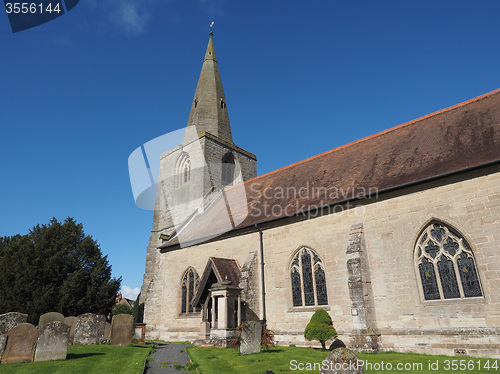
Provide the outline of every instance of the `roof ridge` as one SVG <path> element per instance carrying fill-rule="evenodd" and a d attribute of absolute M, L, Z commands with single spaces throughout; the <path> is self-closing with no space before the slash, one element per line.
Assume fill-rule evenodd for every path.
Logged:
<path fill-rule="evenodd" d="M 280 172 L 287 169 L 310 161 L 351 146 L 375 138 L 416 123 L 434 116 L 439 115 L 460 107 L 479 101 L 495 94 L 500 93 L 500 88 L 492 91 L 446 108 L 436 111 L 413 120 L 397 125 L 393 127 L 348 143 L 324 152 L 274 170 L 258 176 L 244 182 L 246 184 L 267 176 Z"/>

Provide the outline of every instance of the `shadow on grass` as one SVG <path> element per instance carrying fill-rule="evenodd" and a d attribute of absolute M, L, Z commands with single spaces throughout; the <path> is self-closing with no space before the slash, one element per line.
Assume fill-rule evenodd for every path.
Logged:
<path fill-rule="evenodd" d="M 261 353 L 279 353 L 285 351 L 282 349 L 278 348 L 274 348 L 272 349 L 262 350 Z"/>
<path fill-rule="evenodd" d="M 135 348 L 145 348 L 149 349 L 153 347 L 152 343 L 151 345 L 147 345 L 135 343 L 131 345 Z"/>
<path fill-rule="evenodd" d="M 105 353 L 88 353 L 76 354 L 68 353 L 66 357 L 66 359 L 77 359 L 84 358 L 88 357 L 101 355 L 105 355 Z"/>

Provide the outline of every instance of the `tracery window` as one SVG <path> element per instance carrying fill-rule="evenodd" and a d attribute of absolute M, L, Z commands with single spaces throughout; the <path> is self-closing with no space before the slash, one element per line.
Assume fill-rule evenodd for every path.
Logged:
<path fill-rule="evenodd" d="M 223 157 L 222 162 L 222 179 L 221 181 L 223 186 L 227 185 L 231 185 L 233 183 L 234 177 L 235 164 L 233 155 L 230 152 Z"/>
<path fill-rule="evenodd" d="M 199 283 L 199 277 L 197 273 L 193 268 L 188 268 L 184 274 L 181 284 L 181 313 L 183 314 L 197 312 L 200 310 L 192 306 L 191 302 L 196 293 Z"/>
<path fill-rule="evenodd" d="M 483 296 L 473 254 L 470 246 L 460 234 L 442 223 L 435 222 L 428 225 L 417 241 L 415 252 L 415 262 L 425 300 L 433 300 L 476 297 Z"/>
<path fill-rule="evenodd" d="M 295 254 L 290 267 L 293 307 L 304 306 L 328 305 L 325 273 L 325 269 L 319 257 L 311 248 L 303 247 Z"/>

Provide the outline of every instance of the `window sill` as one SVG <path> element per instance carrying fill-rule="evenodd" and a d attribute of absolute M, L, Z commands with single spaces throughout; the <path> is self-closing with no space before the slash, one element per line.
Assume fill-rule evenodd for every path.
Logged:
<path fill-rule="evenodd" d="M 486 300 L 484 296 L 483 296 L 478 297 L 457 298 L 449 299 L 426 300 L 425 299 L 421 300 L 421 304 L 424 306 L 430 306 L 449 305 L 466 303 L 467 304 L 477 304 L 478 302 L 482 302 L 486 303 Z"/>
<path fill-rule="evenodd" d="M 287 310 L 287 312 L 306 312 L 315 311 L 319 309 L 323 309 L 327 311 L 331 310 L 330 309 L 329 305 L 315 305 L 313 306 L 308 306 L 292 307 Z"/>
<path fill-rule="evenodd" d="M 192 313 L 183 313 L 179 314 L 176 318 L 178 319 L 191 318 L 199 318 L 201 316 L 201 312 L 194 312 Z"/>

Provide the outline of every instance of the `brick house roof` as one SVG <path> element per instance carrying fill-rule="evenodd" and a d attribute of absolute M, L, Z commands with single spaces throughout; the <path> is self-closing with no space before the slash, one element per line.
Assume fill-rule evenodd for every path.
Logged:
<path fill-rule="evenodd" d="M 500 161 L 500 89 L 439 111 L 337 148 L 247 181 L 242 184 L 228 188 L 218 196 L 204 212 L 197 215 L 180 231 L 160 247 L 165 250 L 196 244 L 226 232 L 285 217 L 297 215 L 305 211 L 358 199 L 364 195 L 378 193 Z M 245 191 L 247 204 L 230 204 Z"/>

